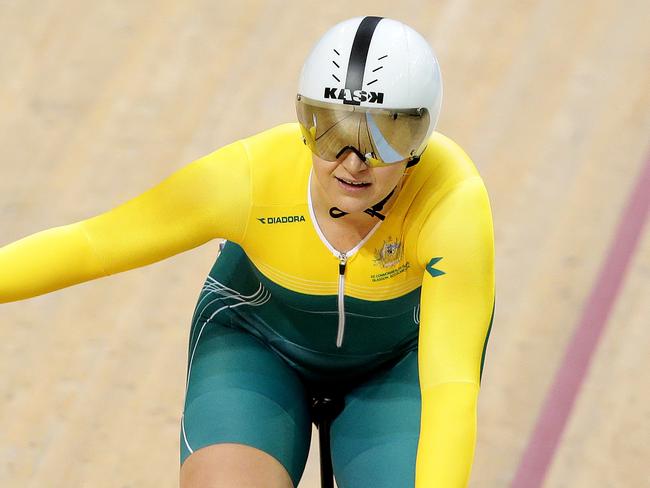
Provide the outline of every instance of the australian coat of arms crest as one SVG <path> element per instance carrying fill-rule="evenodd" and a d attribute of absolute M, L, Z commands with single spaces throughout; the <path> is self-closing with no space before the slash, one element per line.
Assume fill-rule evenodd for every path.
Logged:
<path fill-rule="evenodd" d="M 392 267 L 399 263 L 403 255 L 403 248 L 401 242 L 389 236 L 380 249 L 375 249 L 375 256 L 374 263 L 385 268 Z"/>

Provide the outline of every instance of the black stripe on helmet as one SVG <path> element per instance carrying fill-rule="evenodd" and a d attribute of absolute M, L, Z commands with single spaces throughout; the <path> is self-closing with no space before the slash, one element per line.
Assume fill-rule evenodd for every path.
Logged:
<path fill-rule="evenodd" d="M 361 90 L 362 88 L 365 67 L 371 40 L 377 25 L 383 17 L 367 16 L 359 24 L 352 46 L 347 71 L 345 88 L 351 90 L 352 94 L 356 90 Z M 360 101 L 349 100 L 345 99 L 343 103 L 346 104 L 360 105 Z"/>

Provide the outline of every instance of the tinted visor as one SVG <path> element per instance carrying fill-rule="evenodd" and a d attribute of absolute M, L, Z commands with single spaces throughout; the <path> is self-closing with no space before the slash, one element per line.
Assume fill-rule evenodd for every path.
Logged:
<path fill-rule="evenodd" d="M 322 159 L 333 162 L 347 149 L 351 149 L 372 166 L 380 166 L 412 159 L 424 141 L 429 127 L 430 118 L 428 110 L 424 108 L 408 109 L 388 109 L 361 107 L 356 105 L 334 105 L 317 101 L 298 95 L 296 102 L 297 115 L 303 135 L 312 152 Z"/>

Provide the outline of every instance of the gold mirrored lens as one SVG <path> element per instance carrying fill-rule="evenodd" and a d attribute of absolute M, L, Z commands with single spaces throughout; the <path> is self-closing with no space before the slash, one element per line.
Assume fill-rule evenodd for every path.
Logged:
<path fill-rule="evenodd" d="M 414 156 L 426 136 L 429 124 L 429 115 L 427 109 L 395 110 L 372 109 L 355 106 L 334 106 L 309 100 L 299 96 L 296 103 L 298 118 L 307 143 L 312 151 L 323 159 L 334 162 L 343 148 L 352 147 L 365 157 L 368 163 L 374 166 L 389 164 L 409 159 Z"/>

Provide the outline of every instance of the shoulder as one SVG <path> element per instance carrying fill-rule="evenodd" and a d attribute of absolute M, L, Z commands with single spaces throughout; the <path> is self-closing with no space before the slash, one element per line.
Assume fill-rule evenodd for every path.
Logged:
<path fill-rule="evenodd" d="M 306 197 L 305 191 L 311 167 L 311 153 L 303 142 L 301 132 L 298 123 L 286 123 L 274 127 L 246 138 L 240 140 L 249 161 L 255 204 L 262 205 L 278 205 L 284 203 L 304 201 Z"/>
<path fill-rule="evenodd" d="M 493 248 L 493 225 L 489 198 L 484 182 L 472 160 L 460 146 L 450 139 L 436 133 L 427 149 L 428 155 L 430 177 L 423 186 L 421 190 L 420 220 L 417 227 L 417 260 L 424 267 L 429 262 L 431 249 L 436 249 L 436 253 L 445 254 L 450 257 L 458 255 L 460 251 L 473 258 L 480 256 L 489 259 L 489 250 Z"/>
<path fill-rule="evenodd" d="M 427 228 L 427 224 L 438 221 L 457 222 L 470 222 L 474 225 L 481 221 L 491 225 L 491 214 L 489 198 L 484 182 L 473 161 L 463 149 L 451 139 L 439 133 L 434 133 L 426 150 L 423 168 L 429 176 L 421 191 L 426 195 L 425 212 L 426 216 L 423 228 Z"/>
<path fill-rule="evenodd" d="M 428 145 L 422 155 L 420 162 L 416 167 L 424 173 L 428 178 L 432 177 L 439 182 L 444 181 L 452 181 L 459 182 L 463 180 L 479 176 L 478 170 L 470 157 L 455 141 L 439 132 L 434 132 L 429 139 Z"/>
<path fill-rule="evenodd" d="M 483 187 L 483 181 L 473 161 L 463 149 L 450 138 L 438 132 L 434 132 L 431 137 L 419 163 L 407 171 L 409 181 L 406 188 L 409 188 L 413 195 L 414 201 L 409 212 L 418 214 L 419 218 L 430 213 L 439 203 L 455 189 L 466 185 Z"/>
<path fill-rule="evenodd" d="M 247 137 L 240 140 L 251 160 L 261 157 L 266 160 L 279 157 L 285 158 L 297 155 L 299 153 L 303 153 L 305 148 L 298 123 L 284 123 Z"/>

